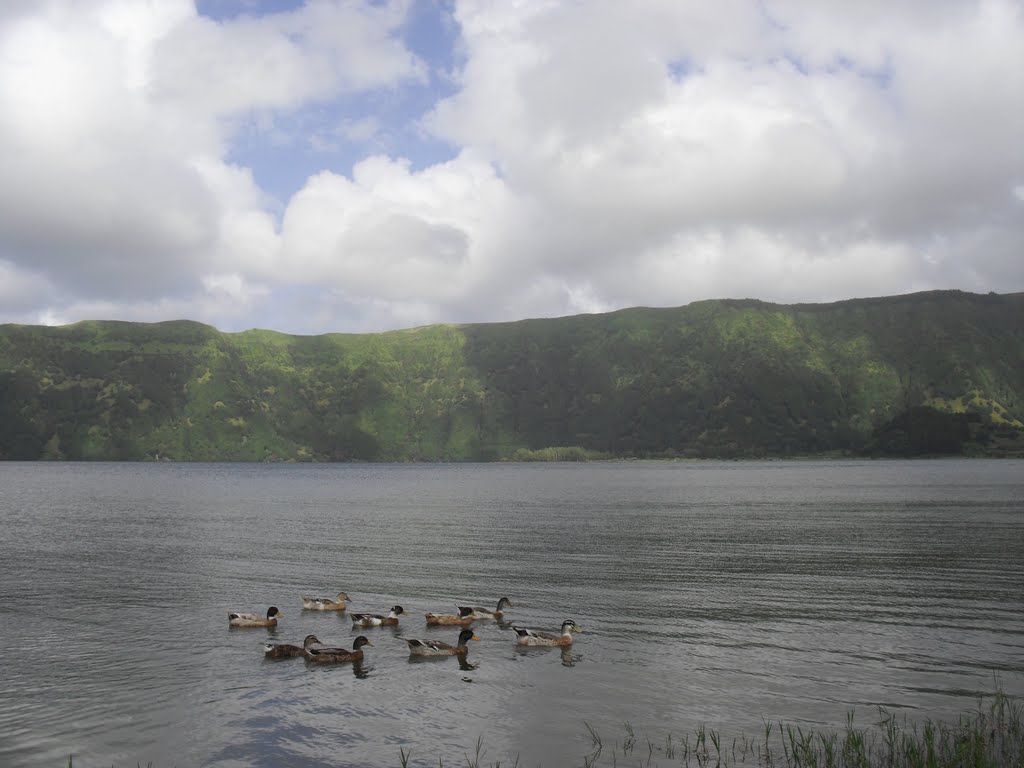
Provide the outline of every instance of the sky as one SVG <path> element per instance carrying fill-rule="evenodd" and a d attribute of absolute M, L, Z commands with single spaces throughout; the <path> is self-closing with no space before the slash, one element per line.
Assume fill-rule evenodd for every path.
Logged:
<path fill-rule="evenodd" d="M 467 0 L 6 0 L 0 4 L 0 323 L 63 324 L 86 320 L 198 320 L 226 331 L 265 328 L 296 334 L 381 331 L 438 323 L 477 323 L 608 311 L 631 306 L 678 306 L 705 299 L 753 298 L 782 303 L 819 302 L 938 289 L 1024 292 L 1024 2 L 1018 0 Z"/>

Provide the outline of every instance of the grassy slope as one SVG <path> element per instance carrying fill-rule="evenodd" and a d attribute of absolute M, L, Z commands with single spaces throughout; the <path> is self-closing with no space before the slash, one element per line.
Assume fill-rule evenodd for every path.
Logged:
<path fill-rule="evenodd" d="M 703 302 L 672 310 L 632 309 L 606 315 L 468 328 L 470 358 L 496 390 L 496 411 L 532 446 L 577 444 L 618 454 L 685 453 L 696 455 L 785 455 L 840 450 L 870 443 L 872 432 L 911 406 L 926 403 L 945 408 L 948 403 L 972 402 L 980 413 L 1020 424 L 1021 414 L 1024 297 L 977 296 L 947 292 L 825 305 L 780 306 L 751 301 Z"/>
<path fill-rule="evenodd" d="M 1024 412 L 1024 297 L 937 292 L 824 305 L 775 305 L 752 301 L 708 301 L 674 309 L 631 309 L 608 314 L 482 325 L 436 326 L 381 334 L 299 337 L 261 330 L 229 335 L 188 320 L 155 324 L 88 322 L 64 327 L 0 326 L 0 457 L 25 459 L 328 460 L 441 460 L 498 459 L 555 446 L 574 446 L 611 455 L 789 455 L 866 449 L 905 451 L 946 443 L 930 441 L 933 432 L 964 430 L 969 451 L 1018 451 Z"/>

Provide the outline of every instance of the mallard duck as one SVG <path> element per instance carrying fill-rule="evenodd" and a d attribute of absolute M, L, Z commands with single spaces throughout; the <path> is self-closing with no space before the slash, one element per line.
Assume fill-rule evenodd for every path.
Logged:
<path fill-rule="evenodd" d="M 502 608 L 506 606 L 514 607 L 508 597 L 502 597 L 498 602 L 495 610 L 479 607 L 467 607 L 471 612 L 471 618 L 475 620 L 480 619 L 501 619 L 504 615 Z M 460 611 L 466 610 L 466 606 L 458 606 Z"/>
<path fill-rule="evenodd" d="M 465 655 L 468 651 L 467 643 L 471 640 L 480 640 L 471 629 L 464 629 L 460 632 L 456 646 L 435 640 L 406 639 L 411 655 L 424 656 L 438 656 Z"/>
<path fill-rule="evenodd" d="M 425 613 L 427 625 L 467 625 L 473 621 L 473 609 L 469 607 L 460 607 L 458 615 L 449 614 Z"/>
<path fill-rule="evenodd" d="M 398 625 L 398 616 L 404 613 L 404 609 L 399 605 L 395 605 L 387 616 L 361 613 L 351 614 L 351 618 L 354 626 L 365 627 L 370 627 L 394 625 Z"/>
<path fill-rule="evenodd" d="M 336 598 L 317 598 L 302 596 L 303 610 L 337 611 L 344 611 L 349 597 L 345 592 L 339 592 Z"/>
<path fill-rule="evenodd" d="M 573 632 L 578 632 L 582 629 L 572 620 L 565 620 L 561 626 L 561 636 L 529 629 L 512 628 L 517 634 L 516 644 L 530 646 L 570 646 L 573 642 Z"/>
<path fill-rule="evenodd" d="M 264 643 L 265 658 L 290 658 L 302 656 L 311 649 L 312 646 L 320 643 L 319 639 L 314 635 L 310 634 L 304 640 L 302 646 L 282 643 Z"/>
<path fill-rule="evenodd" d="M 354 662 L 362 661 L 364 654 L 361 647 L 368 645 L 373 645 L 366 637 L 361 635 L 355 638 L 352 650 L 338 647 L 316 648 L 310 648 L 305 651 L 304 655 L 307 661 L 317 663 Z"/>
<path fill-rule="evenodd" d="M 277 607 L 271 605 L 268 609 L 265 617 L 251 613 L 229 613 L 229 626 L 234 627 L 273 627 L 277 625 L 279 617 L 284 616 Z"/>

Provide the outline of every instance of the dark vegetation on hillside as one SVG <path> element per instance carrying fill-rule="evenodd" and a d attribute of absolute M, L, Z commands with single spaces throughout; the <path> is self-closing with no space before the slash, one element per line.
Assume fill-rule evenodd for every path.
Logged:
<path fill-rule="evenodd" d="M 300 337 L 259 330 L 229 335 L 189 320 L 154 324 L 88 322 L 62 327 L 0 325 L 0 459 L 175 460 L 436 461 L 613 457 L 751 457 L 825 455 L 1024 455 L 1024 294 L 929 293 L 817 305 L 776 305 L 750 300 L 707 301 L 673 309 L 631 309 L 607 314 L 493 324 L 441 326 L 378 334 Z"/>

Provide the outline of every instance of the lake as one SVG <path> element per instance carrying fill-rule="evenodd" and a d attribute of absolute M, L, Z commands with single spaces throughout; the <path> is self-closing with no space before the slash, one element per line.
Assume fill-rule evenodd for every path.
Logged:
<path fill-rule="evenodd" d="M 940 460 L 934 461 L 648 462 L 458 465 L 0 464 L 0 678 L 0 766 L 80 766 L 397 766 L 403 749 L 413 766 L 464 765 L 482 736 L 482 764 L 579 765 L 592 744 L 585 722 L 610 741 L 622 739 L 626 720 L 645 744 L 691 733 L 702 724 L 729 734 L 762 734 L 764 720 L 841 729 L 850 711 L 863 724 L 875 721 L 879 704 L 912 719 L 957 717 L 998 687 L 1024 696 L 1024 461 Z M 479 620 L 466 665 L 452 658 L 413 663 L 404 636 L 455 641 L 458 628 L 425 626 L 424 611 L 453 612 L 456 603 L 493 606 L 502 595 L 511 598 L 510 623 L 555 631 L 566 617 L 583 626 L 571 649 L 521 649 L 509 627 Z M 371 639 L 363 665 L 309 665 L 302 659 L 264 660 L 263 640 L 298 642 L 312 632 L 329 644 L 349 646 L 358 633 Z M 406 609 L 397 627 L 354 630 L 346 614 L 303 612 L 299 595 L 332 596 L 342 589 L 352 598 L 348 610 L 383 613 L 397 603 Z M 228 628 L 228 611 L 264 612 L 272 604 L 285 614 L 276 630 Z"/>

